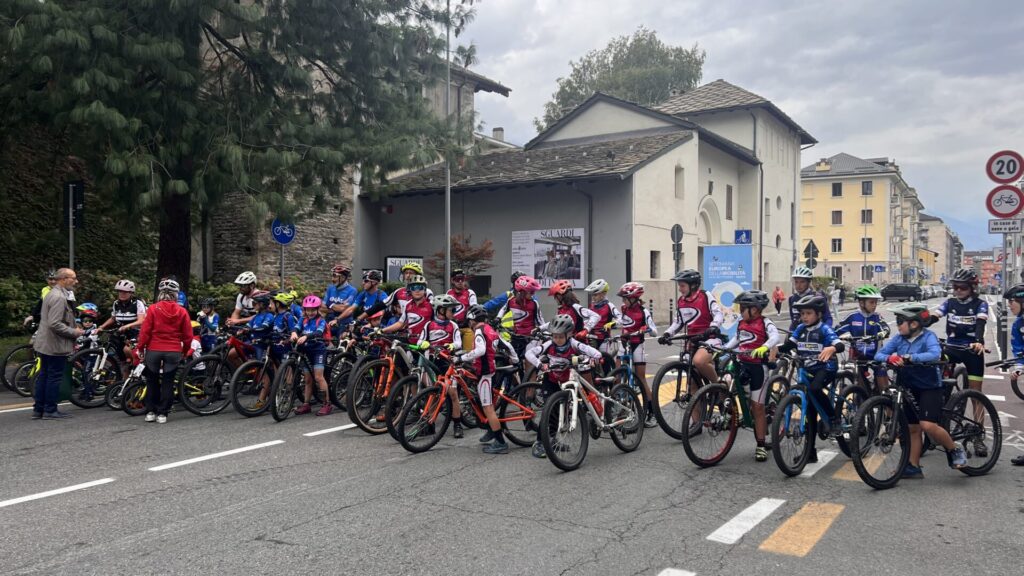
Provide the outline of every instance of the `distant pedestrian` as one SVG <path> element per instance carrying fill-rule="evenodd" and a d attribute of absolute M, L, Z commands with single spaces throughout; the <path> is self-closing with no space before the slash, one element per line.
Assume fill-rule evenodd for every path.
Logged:
<path fill-rule="evenodd" d="M 187 310 L 178 304 L 179 286 L 177 282 L 166 279 L 160 282 L 158 289 L 157 302 L 149 307 L 139 335 L 138 348 L 145 364 L 147 376 L 147 392 L 145 399 L 147 409 L 146 422 L 165 423 L 173 400 L 173 390 L 176 371 L 184 355 L 190 350 L 193 337 L 191 322 Z"/>
<path fill-rule="evenodd" d="M 832 315 L 834 319 L 839 317 L 839 309 L 841 298 L 841 292 L 839 286 L 833 284 L 830 295 L 830 298 L 833 311 Z"/>
<path fill-rule="evenodd" d="M 32 419 L 54 419 L 71 418 L 70 414 L 58 411 L 57 407 L 60 385 L 65 369 L 67 358 L 73 350 L 75 339 L 85 332 L 80 328 L 76 327 L 73 289 L 77 283 L 77 276 L 74 270 L 67 268 L 60 268 L 55 275 L 55 283 L 43 299 L 40 311 L 40 325 L 33 342 L 35 352 L 39 355 L 41 363 L 40 371 L 37 377 Z"/>
<path fill-rule="evenodd" d="M 781 310 L 782 304 L 786 297 L 785 293 L 781 287 L 777 285 L 773 293 L 772 297 L 777 313 L 777 315 L 781 314 Z"/>

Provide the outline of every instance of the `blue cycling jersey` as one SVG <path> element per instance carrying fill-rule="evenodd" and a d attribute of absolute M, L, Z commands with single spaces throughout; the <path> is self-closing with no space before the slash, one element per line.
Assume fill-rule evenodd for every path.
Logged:
<path fill-rule="evenodd" d="M 1024 354 L 1024 315 L 1019 315 L 1014 322 L 1011 329 L 1011 346 L 1014 356 L 1021 358 Z"/>
<path fill-rule="evenodd" d="M 275 315 L 268 311 L 263 311 L 257 313 L 248 323 L 253 340 L 268 340 L 272 333 Z"/>
<path fill-rule="evenodd" d="M 801 324 L 792 332 L 789 340 L 795 347 L 798 355 L 804 359 L 804 368 L 811 371 L 823 369 L 834 371 L 838 371 L 838 364 L 834 355 L 827 363 L 816 359 L 825 347 L 833 346 L 839 339 L 830 326 L 820 322 L 812 326 Z"/>
<path fill-rule="evenodd" d="M 327 286 L 323 301 L 328 310 L 326 320 L 332 320 L 337 317 L 339 313 L 332 310 L 332 307 L 338 305 L 350 306 L 354 303 L 357 296 L 357 292 L 356 288 L 346 282 L 340 287 L 334 284 Z M 350 315 L 342 324 L 346 324 L 352 320 Z"/>
<path fill-rule="evenodd" d="M 373 292 L 360 291 L 355 297 L 353 304 L 365 311 L 377 304 L 385 302 L 389 295 L 384 291 L 379 289 Z"/>
<path fill-rule="evenodd" d="M 984 333 L 978 333 L 977 326 L 979 321 L 984 321 L 988 320 L 989 307 L 987 302 L 974 296 L 966 301 L 961 301 L 955 298 L 946 299 L 936 310 L 939 315 L 946 318 L 946 325 L 947 343 L 959 346 L 965 346 L 977 342 L 984 342 Z"/>
<path fill-rule="evenodd" d="M 875 360 L 881 362 L 887 360 L 890 355 L 911 356 L 911 364 L 901 369 L 898 377 L 902 383 L 912 388 L 919 389 L 932 389 L 942 387 L 941 375 L 937 366 L 914 366 L 913 363 L 936 362 L 941 358 L 941 346 L 937 336 L 929 330 L 923 329 L 915 339 L 909 340 L 898 334 L 886 343 L 875 355 Z"/>
<path fill-rule="evenodd" d="M 856 311 L 843 320 L 835 329 L 836 334 L 840 336 L 847 334 L 857 339 L 865 337 L 876 337 L 875 340 L 854 342 L 854 347 L 859 354 L 869 358 L 873 357 L 879 346 L 878 342 L 888 337 L 890 333 L 889 326 L 877 313 L 866 315 L 861 311 Z"/>
<path fill-rule="evenodd" d="M 800 317 L 800 311 L 794 307 L 795 302 L 808 295 L 816 295 L 825 297 L 822 292 L 809 289 L 805 292 L 801 294 L 793 294 L 788 298 L 788 302 L 791 321 L 789 331 L 792 332 L 802 323 Z M 833 324 L 833 320 L 829 306 L 826 306 L 823 313 L 822 322 L 826 325 L 831 327 Z"/>

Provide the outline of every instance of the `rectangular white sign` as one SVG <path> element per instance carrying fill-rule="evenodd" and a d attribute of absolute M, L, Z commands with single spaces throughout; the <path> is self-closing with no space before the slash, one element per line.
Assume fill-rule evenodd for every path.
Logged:
<path fill-rule="evenodd" d="M 1017 219 L 990 219 L 988 222 L 988 232 L 992 234 L 1022 233 L 1022 221 Z"/>
<path fill-rule="evenodd" d="M 583 228 L 566 228 L 541 230 L 513 231 L 511 238 L 511 261 L 513 271 L 519 271 L 535 277 L 544 288 L 549 287 L 557 280 L 565 279 L 572 281 L 574 289 L 582 289 L 588 284 L 584 272 L 586 259 Z"/>

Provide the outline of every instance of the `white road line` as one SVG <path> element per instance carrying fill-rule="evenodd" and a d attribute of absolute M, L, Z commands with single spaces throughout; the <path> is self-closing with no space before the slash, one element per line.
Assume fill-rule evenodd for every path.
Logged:
<path fill-rule="evenodd" d="M 986 395 L 990 400 L 995 401 L 1005 401 L 1006 399 L 1004 395 L 986 394 Z"/>
<path fill-rule="evenodd" d="M 6 409 L 0 410 L 0 414 L 4 413 L 13 412 L 18 412 L 31 410 L 34 406 L 27 406 L 25 407 Z M 60 406 L 65 406 L 70 404 L 70 402 L 62 402 L 57 405 Z"/>
<path fill-rule="evenodd" d="M 839 453 L 832 450 L 824 450 L 818 452 L 818 462 L 816 463 L 807 464 L 799 477 L 811 477 L 827 465 Z"/>
<path fill-rule="evenodd" d="M 997 380 L 1005 380 L 1005 376 L 999 375 L 992 375 L 986 374 L 985 376 L 984 374 L 984 379 Z"/>
<path fill-rule="evenodd" d="M 88 488 L 95 486 L 113 482 L 115 478 L 107 478 L 57 489 L 3 501 L 0 501 L 0 508 L 39 499 Z"/>
<path fill-rule="evenodd" d="M 325 429 L 303 434 L 303 436 L 307 437 L 311 437 L 334 432 L 341 431 L 357 427 L 355 423 L 341 426 Z"/>
<path fill-rule="evenodd" d="M 740 540 L 745 534 L 766 518 L 786 501 L 786 500 L 766 498 L 762 498 L 720 527 L 706 538 L 710 540 L 726 544 L 733 544 Z"/>
<path fill-rule="evenodd" d="M 267 447 L 284 443 L 284 440 L 277 440 L 268 442 L 230 450 L 207 455 L 199 457 L 149 468 L 149 471 L 155 472 L 178 467 L 209 460 Z"/>
<path fill-rule="evenodd" d="M 657 575 L 660 576 L 697 576 L 694 572 L 672 568 L 666 568 Z"/>

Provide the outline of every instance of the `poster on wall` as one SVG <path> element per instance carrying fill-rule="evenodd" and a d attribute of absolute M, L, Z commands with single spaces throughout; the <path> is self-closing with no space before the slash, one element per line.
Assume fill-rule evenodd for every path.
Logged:
<path fill-rule="evenodd" d="M 511 239 L 511 268 L 532 275 L 545 287 L 550 287 L 555 281 L 564 279 L 572 281 L 574 289 L 582 289 L 588 284 L 583 272 L 586 259 L 584 251 L 584 228 L 568 228 L 521 231 L 513 231 Z"/>
<path fill-rule="evenodd" d="M 401 280 L 401 268 L 406 264 L 413 261 L 423 267 L 423 258 L 416 256 L 386 256 L 385 280 L 388 282 L 397 282 Z"/>
<path fill-rule="evenodd" d="M 751 245 L 720 245 L 704 247 L 703 252 L 704 261 L 703 268 L 704 287 L 711 292 L 721 306 L 725 318 L 721 332 L 732 336 L 740 319 L 738 306 L 734 306 L 734 299 L 741 292 L 752 289 L 753 250 Z"/>

